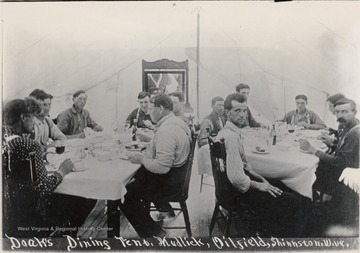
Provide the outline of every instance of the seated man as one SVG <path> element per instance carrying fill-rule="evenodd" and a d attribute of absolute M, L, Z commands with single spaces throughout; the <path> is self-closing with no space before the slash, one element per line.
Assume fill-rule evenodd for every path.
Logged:
<path fill-rule="evenodd" d="M 260 224 L 264 225 L 264 234 L 275 236 L 298 236 L 303 232 L 302 229 L 305 224 L 301 213 L 306 202 L 302 203 L 302 199 L 299 194 L 293 194 L 285 192 L 272 184 L 276 183 L 282 187 L 287 188 L 280 182 L 275 181 L 270 184 L 266 179 L 251 169 L 251 165 L 247 162 L 247 158 L 244 149 L 240 127 L 243 121 L 247 116 L 247 105 L 245 97 L 236 93 L 228 96 L 225 101 L 225 112 L 227 115 L 227 121 L 225 127 L 221 129 L 217 136 L 218 140 L 224 137 L 227 156 L 226 155 L 227 176 L 233 187 L 233 194 L 228 194 L 228 200 L 232 202 L 236 201 L 247 204 L 253 207 L 261 220 Z"/>
<path fill-rule="evenodd" d="M 90 113 L 84 108 L 86 104 L 88 98 L 86 92 L 81 89 L 73 94 L 73 101 L 74 103 L 72 107 L 60 113 L 57 118 L 57 125 L 60 130 L 65 134 L 68 139 L 79 138 L 85 138 L 84 128 L 89 127 L 96 131 L 101 131 L 104 129 L 99 125 L 90 117 Z"/>
<path fill-rule="evenodd" d="M 34 125 L 35 139 L 41 146 L 44 153 L 46 153 L 47 147 L 54 147 L 52 146 L 59 147 L 64 146 L 65 142 L 67 138 L 57 127 L 49 116 L 51 105 L 52 95 L 48 94 L 44 91 L 39 89 L 36 89 L 30 93 L 29 96 L 35 98 L 39 105 L 40 105 L 41 111 L 40 113 L 35 115 L 34 121 Z M 49 144 L 49 140 L 50 138 L 53 142 Z"/>
<path fill-rule="evenodd" d="M 186 123 L 173 115 L 173 105 L 169 96 L 165 94 L 160 94 L 154 97 L 154 105 L 150 104 L 150 113 L 152 121 L 156 123 L 155 130 L 155 134 L 147 154 L 135 153 L 130 158 L 131 163 L 141 164 L 140 168 L 136 173 L 132 180 L 126 186 L 127 192 L 124 198 L 124 203 L 120 203 L 120 208 L 140 237 L 149 237 L 158 236 L 163 237 L 165 233 L 161 226 L 152 219 L 149 213 L 149 209 L 144 203 L 154 202 L 157 207 L 156 202 L 163 197 L 170 196 L 178 193 L 185 178 L 186 171 L 185 167 L 190 150 L 191 133 Z M 169 203 L 161 203 L 162 206 L 169 206 Z"/>
<path fill-rule="evenodd" d="M 332 195 L 331 203 L 332 202 L 335 209 L 340 211 L 335 215 L 339 218 L 350 218 L 349 212 L 352 218 L 358 217 L 359 206 L 358 205 L 358 196 L 355 194 L 351 194 L 349 190 L 340 182 L 338 180 L 341 174 L 346 167 L 359 168 L 359 156 L 360 134 L 360 122 L 355 116 L 357 112 L 355 102 L 347 98 L 343 98 L 335 102 L 334 107 L 334 112 L 341 127 L 339 130 L 339 142 L 336 147 L 334 154 L 327 154 L 311 146 L 307 140 L 301 140 L 301 148 L 315 154 L 320 160 L 316 172 L 316 180 L 313 185 L 314 191 L 318 191 Z M 346 215 L 341 215 L 342 212 L 346 212 Z"/>
<path fill-rule="evenodd" d="M 191 123 L 189 119 L 190 118 L 185 117 L 183 108 L 184 100 L 184 96 L 182 92 L 172 92 L 174 93 L 170 93 L 169 95 L 173 103 L 173 114 L 181 119 L 188 125 Z"/>
<path fill-rule="evenodd" d="M 296 105 L 297 109 L 293 111 L 291 111 L 285 114 L 283 121 L 289 124 L 293 125 L 302 126 L 307 129 L 317 130 L 320 129 L 326 128 L 326 126 L 322 120 L 321 120 L 317 114 L 307 109 L 306 106 L 308 104 L 308 100 L 306 96 L 304 95 L 297 95 L 295 98 Z"/>
<path fill-rule="evenodd" d="M 34 190 L 43 194 L 49 194 L 53 192 L 62 181 L 64 176 L 73 171 L 74 166 L 70 159 L 66 159 L 60 166 L 58 170 L 51 175 L 47 173 L 42 156 L 42 151 L 39 143 L 29 138 L 24 135 L 32 132 L 34 125 L 33 121 L 34 119 L 34 114 L 38 114 L 42 111 L 39 105 L 34 98 L 25 98 L 25 100 L 17 99 L 12 100 L 5 104 L 3 117 L 4 121 L 3 132 L 3 140 L 5 141 L 7 149 L 11 154 L 10 158 L 12 162 L 18 162 L 28 160 L 30 152 L 34 152 L 36 180 L 34 183 Z M 28 220 L 29 224 L 34 221 Z M 30 210 L 21 210 L 24 211 L 32 211 Z M 24 226 L 27 224 L 19 224 Z M 36 210 L 39 212 L 43 210 Z"/>
<path fill-rule="evenodd" d="M 212 108 L 212 112 L 203 119 L 200 126 L 200 130 L 198 138 L 198 144 L 199 148 L 207 144 L 208 144 L 208 136 L 209 134 L 207 130 L 208 128 L 210 131 L 210 135 L 215 136 L 216 136 L 221 129 L 222 129 L 225 124 L 225 121 L 223 116 L 224 110 L 224 100 L 222 97 L 218 96 L 212 99 L 211 104 Z"/>
<path fill-rule="evenodd" d="M 247 116 L 245 120 L 241 125 L 241 128 L 246 127 L 265 127 L 265 125 L 261 124 L 262 123 L 256 121 L 252 115 L 252 114 L 249 108 L 249 104 L 248 106 L 247 111 Z M 249 85 L 240 83 L 240 84 L 236 86 L 236 92 L 244 96 L 248 104 L 248 99 L 250 92 L 250 87 Z"/>
<path fill-rule="evenodd" d="M 127 121 L 131 122 L 130 123 L 130 127 L 134 125 L 134 121 L 136 118 L 137 122 L 137 127 L 140 128 L 145 128 L 154 129 L 154 127 L 151 121 L 151 119 L 150 115 L 148 111 L 150 96 L 149 92 L 143 91 L 138 94 L 138 101 L 139 107 L 135 109 L 131 112 L 127 118 Z"/>
<path fill-rule="evenodd" d="M 330 128 L 329 129 L 329 134 L 322 134 L 320 137 L 320 138 L 329 148 L 328 153 L 332 154 L 335 150 L 339 139 L 339 135 L 337 130 Z M 340 99 L 345 98 L 343 94 L 338 93 L 328 97 L 327 101 L 328 103 L 329 109 L 335 116 L 334 108 L 334 104 Z M 342 128 L 340 125 L 338 128 Z"/>

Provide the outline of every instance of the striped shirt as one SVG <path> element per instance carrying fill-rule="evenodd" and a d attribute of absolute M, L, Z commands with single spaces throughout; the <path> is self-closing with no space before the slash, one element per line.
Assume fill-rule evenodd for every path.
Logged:
<path fill-rule="evenodd" d="M 245 152 L 241 135 L 241 130 L 236 125 L 229 121 L 227 121 L 225 127 L 218 132 L 217 139 L 225 138 L 226 156 L 226 163 L 227 175 L 229 180 L 235 188 L 244 194 L 250 187 L 250 179 L 245 173 L 244 169 L 251 172 L 251 168 L 248 164 Z"/>

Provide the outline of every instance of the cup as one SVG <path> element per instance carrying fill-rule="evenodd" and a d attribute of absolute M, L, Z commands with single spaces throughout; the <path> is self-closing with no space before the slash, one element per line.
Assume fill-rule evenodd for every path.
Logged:
<path fill-rule="evenodd" d="M 60 147 L 56 147 L 56 149 L 55 149 L 57 154 L 61 154 L 64 153 L 65 149 L 65 146 L 58 146 Z"/>

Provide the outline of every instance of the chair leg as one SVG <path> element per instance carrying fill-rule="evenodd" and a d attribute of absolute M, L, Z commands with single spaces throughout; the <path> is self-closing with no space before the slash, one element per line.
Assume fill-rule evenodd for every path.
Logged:
<path fill-rule="evenodd" d="M 210 223 L 209 232 L 209 237 L 211 236 L 212 232 L 213 229 L 215 224 L 216 218 L 218 214 L 219 210 L 219 205 L 216 201 L 216 203 L 213 213 L 212 218 Z"/>
<path fill-rule="evenodd" d="M 201 175 L 201 179 L 200 188 L 200 194 L 202 192 L 203 180 L 204 177 L 202 173 Z"/>
<path fill-rule="evenodd" d="M 180 204 L 183 214 L 186 227 L 186 230 L 189 238 L 190 237 L 192 236 L 190 224 L 190 221 L 187 207 L 186 202 L 180 202 Z"/>
<path fill-rule="evenodd" d="M 226 218 L 225 231 L 225 237 L 228 237 L 231 224 L 232 218 L 232 210 L 228 210 L 228 214 Z"/>

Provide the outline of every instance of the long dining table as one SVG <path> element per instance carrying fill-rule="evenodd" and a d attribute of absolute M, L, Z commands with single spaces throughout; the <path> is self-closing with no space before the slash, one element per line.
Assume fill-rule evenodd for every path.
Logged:
<path fill-rule="evenodd" d="M 315 175 L 315 170 L 319 160 L 316 156 L 313 155 L 300 150 L 298 145 L 292 145 L 297 142 L 291 143 L 290 149 L 285 151 L 281 150 L 276 146 L 271 145 L 267 148 L 267 152 L 262 153 L 257 151 L 256 147 L 258 144 L 258 138 L 256 135 L 256 130 L 252 130 L 252 134 L 248 134 L 251 130 L 247 130 L 248 132 L 244 139 L 244 145 L 245 151 L 248 161 L 251 165 L 252 169 L 261 175 L 268 178 L 278 179 L 282 181 L 286 186 L 304 196 L 312 199 L 312 185 L 316 178 Z M 212 173 L 209 146 L 204 144 L 198 151 L 198 170 L 199 174 L 203 174 L 212 175 Z M 307 138 L 311 140 L 315 140 L 318 132 L 303 131 L 304 135 L 300 138 Z"/>
<path fill-rule="evenodd" d="M 110 156 L 110 159 L 103 159 L 96 155 L 96 150 L 91 152 L 85 147 L 69 147 L 66 149 L 71 151 L 60 155 L 52 154 L 47 156 L 52 166 L 47 166 L 50 174 L 53 170 L 51 167 L 56 169 L 65 158 L 70 158 L 74 161 L 75 167 L 75 171 L 66 175 L 60 185 L 56 188 L 55 193 L 82 197 L 87 198 L 107 201 L 107 210 L 108 224 L 107 231 L 108 237 L 120 236 L 120 213 L 117 202 L 123 201 L 126 193 L 126 185 L 133 176 L 140 166 L 137 164 L 131 164 L 124 153 Z M 74 152 L 71 152 L 72 149 L 79 149 L 83 152 L 88 152 L 83 159 L 74 158 Z M 99 153 L 104 153 L 101 144 L 96 144 L 100 149 Z M 113 150 L 119 148 L 114 145 Z M 111 151 L 107 151 L 108 156 Z"/>

